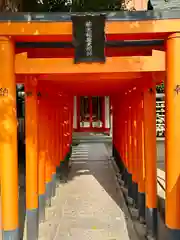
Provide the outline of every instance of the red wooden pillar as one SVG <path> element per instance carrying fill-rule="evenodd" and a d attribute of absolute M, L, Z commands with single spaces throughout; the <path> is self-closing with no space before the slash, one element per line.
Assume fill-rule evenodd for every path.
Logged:
<path fill-rule="evenodd" d="M 79 132 L 80 128 L 80 119 L 81 107 L 80 96 L 77 96 L 77 129 Z"/>
<path fill-rule="evenodd" d="M 124 96 L 124 100 L 123 102 L 124 108 L 123 113 L 124 111 L 124 144 L 125 160 L 124 158 L 125 163 L 124 176 L 124 182 L 126 187 L 128 183 L 128 169 L 129 165 L 128 158 L 128 106 L 127 95 L 127 91 Z"/>
<path fill-rule="evenodd" d="M 56 133 L 55 131 L 56 143 L 56 169 L 59 166 L 60 162 L 60 126 L 59 111 L 59 107 L 60 103 L 59 105 L 60 100 L 59 91 L 57 94 L 57 99 L 55 105 L 55 125 Z"/>
<path fill-rule="evenodd" d="M 137 130 L 138 136 L 137 145 L 138 163 L 139 176 L 138 183 L 138 200 L 139 214 L 139 218 L 141 222 L 144 222 L 145 220 L 145 167 L 144 148 L 144 119 L 143 115 L 144 111 L 144 93 L 142 89 L 139 93 L 138 109 L 137 120 Z"/>
<path fill-rule="evenodd" d="M 59 160 L 60 162 L 59 167 L 61 164 L 62 159 L 63 161 L 62 146 L 62 141 L 63 133 L 62 129 L 63 131 L 62 124 L 62 114 L 63 116 L 62 111 L 62 94 L 60 94 L 59 97 L 58 113 L 58 118 L 59 130 L 58 134 L 59 132 L 59 150 L 60 148 L 59 153 Z"/>
<path fill-rule="evenodd" d="M 65 103 L 65 99 L 64 97 L 64 101 L 63 114 L 63 155 L 64 155 L 63 159 L 65 159 L 66 155 L 66 147 L 67 139 L 66 132 L 67 128 L 66 123 L 66 108 Z"/>
<path fill-rule="evenodd" d="M 113 155 L 118 166 L 121 172 L 122 172 L 122 168 L 121 151 L 122 150 L 121 145 L 122 140 L 121 135 L 122 130 L 121 121 L 121 113 L 119 105 L 119 100 L 120 100 L 117 95 L 116 97 L 113 98 Z"/>
<path fill-rule="evenodd" d="M 3 239 L 19 239 L 19 233 L 18 210 L 18 172 L 17 137 L 17 130 L 16 107 L 16 80 L 14 68 L 14 58 L 15 56 L 14 45 L 10 38 L 1 36 L 0 39 L 0 88 L 6 90 L 8 89 L 8 96 L 6 93 L 3 97 L 1 94 L 0 109 L 1 114 L 0 117 L 0 149 L 1 159 L 0 164 L 1 186 L 1 193 L 2 215 L 2 221 L 3 225 L 2 227 Z M 30 209 L 37 209 L 37 204 Z M 36 156 L 31 160 L 36 162 Z M 36 175 L 35 178 L 33 182 L 36 180 Z"/>
<path fill-rule="evenodd" d="M 89 107 L 90 117 L 90 128 L 94 127 L 93 126 L 92 122 L 93 124 L 93 107 L 92 103 L 92 99 L 91 95 L 88 99 L 89 103 Z"/>
<path fill-rule="evenodd" d="M 51 200 L 53 193 L 54 195 L 53 188 L 53 179 L 56 171 L 54 159 L 54 131 L 53 127 L 54 123 L 54 102 L 52 96 L 53 95 L 52 90 L 48 85 L 47 87 L 48 97 L 47 106 L 48 124 L 48 131 L 47 129 L 48 135 L 48 159 L 49 157 L 47 173 L 49 179 L 47 185 L 46 184 L 47 190 L 47 205 L 50 206 L 51 204 Z"/>
<path fill-rule="evenodd" d="M 66 157 L 69 151 L 69 107 L 67 103 L 66 108 L 66 121 L 65 119 L 66 123 Z M 67 97 L 66 99 L 66 103 L 68 101 Z"/>
<path fill-rule="evenodd" d="M 157 160 L 156 161 L 157 156 L 156 149 L 156 89 L 154 84 L 152 84 L 152 88 L 144 90 L 144 133 L 145 139 L 144 137 L 145 143 L 145 179 L 146 201 L 146 219 L 148 234 L 152 237 L 156 237 L 157 235 L 157 168 L 156 164 Z"/>
<path fill-rule="evenodd" d="M 119 101 L 119 108 L 118 106 L 120 115 L 119 117 L 120 133 L 119 132 L 120 138 L 121 149 L 120 156 L 121 154 L 122 168 L 122 174 L 124 174 L 125 158 L 125 145 L 124 132 L 125 134 L 124 129 L 125 131 L 124 126 L 125 122 L 124 105 L 124 97 L 123 95 Z"/>
<path fill-rule="evenodd" d="M 56 113 L 57 95 L 57 91 L 56 89 L 52 89 L 52 94 L 51 92 L 52 98 L 51 103 L 52 101 L 51 107 L 52 115 L 51 122 L 52 120 L 51 130 L 52 136 L 51 134 L 52 142 L 52 197 L 55 197 L 56 193 L 56 176 L 57 158 L 57 145 L 56 147 L 57 141 L 56 142 L 57 137 L 56 120 Z"/>
<path fill-rule="evenodd" d="M 62 102 L 61 104 L 62 99 L 62 95 L 60 92 L 59 95 L 57 109 L 57 122 L 58 128 L 57 132 L 58 136 L 58 143 L 57 145 L 59 150 L 58 163 L 59 163 L 58 165 L 59 167 L 62 160 L 62 121 L 61 123 L 62 119 Z"/>
<path fill-rule="evenodd" d="M 39 213 L 38 204 L 38 164 L 39 166 L 38 159 L 38 115 L 37 88 L 37 80 L 32 78 L 28 78 L 25 84 L 26 97 L 25 102 L 26 100 L 26 118 L 25 116 L 26 124 L 26 209 L 27 231 L 27 240 L 34 239 L 38 239 L 38 211 Z"/>
<path fill-rule="evenodd" d="M 64 118 L 64 96 L 63 94 L 62 101 L 62 105 L 61 112 L 62 110 L 61 115 L 61 119 L 62 133 L 62 140 L 61 138 L 62 142 L 62 161 L 64 161 L 64 155 L 65 157 L 64 150 L 64 141 L 65 143 L 64 134 L 65 130 L 64 127 L 65 129 Z"/>
<path fill-rule="evenodd" d="M 119 152 L 120 152 L 121 170 L 122 175 L 123 177 L 124 165 L 124 156 L 125 158 L 124 153 L 124 104 L 123 100 L 124 100 L 121 96 L 121 99 L 118 99 L 118 111 L 119 115 L 118 116 L 119 128 L 118 133 L 119 131 L 119 140 L 120 148 Z"/>
<path fill-rule="evenodd" d="M 165 146 L 165 154 L 166 176 L 166 207 L 165 221 L 167 228 L 169 232 L 169 240 L 176 240 L 180 239 L 180 176 L 180 122 L 180 77 L 179 64 L 180 58 L 179 54 L 180 50 L 180 33 L 175 33 L 167 37 L 166 47 L 166 62 L 167 76 L 165 82 L 165 103 L 166 107 L 165 116 L 166 123 Z"/>
<path fill-rule="evenodd" d="M 135 87 L 132 91 L 132 111 L 132 120 L 131 124 L 132 130 L 132 154 L 133 172 L 132 180 L 133 193 L 133 197 L 136 208 L 138 205 L 138 168 L 137 161 L 138 163 L 137 152 L 137 99 L 138 97 L 136 88 Z"/>
<path fill-rule="evenodd" d="M 46 126 L 46 133 L 45 150 L 46 148 L 45 155 L 46 159 L 45 166 L 45 174 L 46 190 L 45 195 L 46 203 L 49 207 L 50 203 L 51 195 L 51 164 L 50 147 L 50 136 L 49 119 L 49 110 L 50 106 L 48 93 L 47 88 L 46 86 L 43 86 L 42 91 L 42 95 L 44 99 L 45 108 L 44 110 L 45 112 L 43 113 L 47 116 L 44 119 Z"/>
<path fill-rule="evenodd" d="M 65 156 L 66 158 L 69 151 L 69 98 L 66 94 L 65 96 L 64 103 L 64 122 L 65 126 L 64 124 L 65 130 L 64 134 L 65 140 Z"/>
<path fill-rule="evenodd" d="M 65 98 L 63 93 L 62 102 L 62 161 L 66 160 L 65 159 L 65 151 L 66 137 L 65 130 L 66 132 L 65 119 Z"/>
<path fill-rule="evenodd" d="M 39 93 L 38 100 L 38 181 L 39 207 L 39 222 L 43 222 L 45 219 L 45 215 L 46 189 L 45 178 L 46 156 L 47 156 L 46 151 L 46 143 L 47 139 L 46 132 L 47 125 L 46 118 L 47 117 L 46 112 L 46 108 L 47 108 L 43 93 L 42 87 L 39 86 L 38 93 Z"/>
<path fill-rule="evenodd" d="M 69 142 L 70 140 L 70 145 L 72 145 L 73 130 L 73 117 L 74 113 L 73 109 L 74 105 L 74 97 L 72 96 L 70 96 L 70 102 L 69 107 L 70 105 L 70 138 Z"/>
<path fill-rule="evenodd" d="M 67 148 L 68 154 L 70 153 L 70 149 L 71 141 L 70 137 L 71 127 L 71 100 L 69 95 L 68 94 L 67 103 L 68 103 L 67 110 Z"/>
<path fill-rule="evenodd" d="M 132 117 L 132 107 L 131 96 L 131 92 L 128 92 L 127 95 L 127 106 L 128 110 L 127 117 L 127 130 L 128 134 L 127 147 L 128 151 L 127 155 L 128 159 L 128 182 L 127 180 L 128 188 L 128 193 L 129 197 L 133 198 L 132 187 L 132 177 L 133 171 L 132 154 L 132 123 L 131 125 Z"/>
<path fill-rule="evenodd" d="M 115 104 L 114 95 L 111 100 L 112 100 L 112 114 L 113 116 L 112 127 L 113 125 L 112 130 L 112 146 L 113 144 L 112 149 L 112 154 L 114 158 L 116 157 L 116 153 L 115 149 L 116 143 L 116 133 L 115 129 L 116 123 L 116 116 L 115 112 L 116 114 Z"/>
<path fill-rule="evenodd" d="M 102 115 L 102 119 L 100 119 L 102 122 L 102 128 L 105 129 L 105 120 L 106 122 L 105 116 L 106 118 L 105 113 L 105 107 L 106 101 L 105 100 L 105 96 L 104 96 L 99 99 L 102 99 L 101 103 L 100 101 L 102 112 L 101 117 Z"/>

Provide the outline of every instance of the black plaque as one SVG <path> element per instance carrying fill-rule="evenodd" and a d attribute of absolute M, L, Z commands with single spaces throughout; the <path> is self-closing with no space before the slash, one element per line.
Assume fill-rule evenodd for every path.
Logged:
<path fill-rule="evenodd" d="M 75 48 L 75 57 L 74 59 L 75 63 L 90 62 L 99 62 L 104 63 L 105 61 L 105 30 L 104 32 L 105 26 L 105 15 L 93 15 L 87 14 L 89 15 L 75 15 L 71 17 L 73 24 L 73 41 Z"/>

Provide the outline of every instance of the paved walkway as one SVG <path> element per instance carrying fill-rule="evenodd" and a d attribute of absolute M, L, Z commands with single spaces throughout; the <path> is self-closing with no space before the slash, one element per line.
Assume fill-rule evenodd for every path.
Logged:
<path fill-rule="evenodd" d="M 108 155 L 105 144 L 81 144 L 76 147 L 74 147 L 72 157 L 72 168 L 70 173 L 68 182 L 60 185 L 60 186 L 57 190 L 59 195 L 54 199 L 52 207 L 47 210 L 48 220 L 40 226 L 40 240 L 70 240 L 123 240 L 137 240 L 137 236 L 132 225 L 121 191 L 119 189 L 115 179 L 115 175 L 111 164 L 108 160 Z"/>

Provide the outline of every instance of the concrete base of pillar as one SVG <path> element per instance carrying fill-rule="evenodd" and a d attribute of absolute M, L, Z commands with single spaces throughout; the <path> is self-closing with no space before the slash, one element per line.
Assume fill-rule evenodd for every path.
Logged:
<path fill-rule="evenodd" d="M 127 185 L 128 189 L 128 198 L 129 196 L 132 200 L 133 198 L 133 194 L 132 181 L 132 174 L 128 173 Z"/>
<path fill-rule="evenodd" d="M 40 195 L 39 198 L 39 223 L 46 221 L 45 220 L 45 211 L 46 199 L 45 195 Z"/>
<path fill-rule="evenodd" d="M 4 231 L 3 229 L 2 234 L 2 236 L 3 240 L 10 240 L 8 239 L 15 240 L 19 240 L 19 229 L 15 229 L 17 230 L 8 231 Z"/>
<path fill-rule="evenodd" d="M 137 209 L 138 207 L 138 184 L 136 182 L 132 181 L 132 196 L 134 200 L 134 205 Z"/>
<path fill-rule="evenodd" d="M 52 192 L 52 181 L 47 183 L 46 184 L 46 195 L 45 193 L 46 201 L 46 206 L 49 207 L 51 206 L 51 202 Z"/>
<path fill-rule="evenodd" d="M 139 219 L 141 223 L 145 223 L 145 193 L 139 193 L 138 191 L 138 203 L 139 215 Z"/>
<path fill-rule="evenodd" d="M 113 146 L 113 156 L 119 169 L 121 174 L 124 172 L 125 167 L 121 157 L 116 149 L 114 145 Z"/>
<path fill-rule="evenodd" d="M 69 151 L 66 155 L 66 156 L 60 163 L 60 167 L 59 165 L 56 169 L 57 179 L 58 184 L 57 182 L 58 186 L 62 180 L 62 182 L 67 182 L 68 175 L 70 167 L 69 162 L 70 162 L 70 158 L 72 153 L 72 146 L 70 146 Z"/>
<path fill-rule="evenodd" d="M 156 240 L 157 234 L 157 226 L 158 216 L 158 212 L 157 208 L 147 208 L 146 206 L 146 220 L 147 230 L 147 234 L 148 238 L 155 238 Z"/>
<path fill-rule="evenodd" d="M 60 184 L 61 174 L 61 163 L 60 165 L 56 167 L 56 188 L 58 188 Z M 62 162 L 61 160 L 60 163 Z"/>
<path fill-rule="evenodd" d="M 179 240 L 180 238 L 180 229 L 171 229 L 167 227 L 168 234 L 168 238 L 166 239 L 171 240 Z"/>
<path fill-rule="evenodd" d="M 39 223 L 38 219 L 39 219 L 38 213 L 39 213 L 38 209 L 34 209 L 32 210 L 28 210 L 26 211 L 27 227 L 27 239 L 30 240 L 38 240 L 39 232 Z"/>
<path fill-rule="evenodd" d="M 132 174 L 129 173 L 124 165 L 124 164 L 119 154 L 114 145 L 113 146 L 113 156 L 117 165 L 119 169 L 121 174 L 122 174 L 124 183 L 128 190 L 128 197 L 129 201 L 128 201 L 130 205 L 134 204 L 133 191 Z"/>
<path fill-rule="evenodd" d="M 52 197 L 54 198 L 56 195 L 56 174 L 53 174 L 52 177 Z"/>
<path fill-rule="evenodd" d="M 129 174 L 126 168 L 124 170 L 123 178 L 124 182 L 124 186 L 127 187 L 128 185 L 128 174 Z"/>

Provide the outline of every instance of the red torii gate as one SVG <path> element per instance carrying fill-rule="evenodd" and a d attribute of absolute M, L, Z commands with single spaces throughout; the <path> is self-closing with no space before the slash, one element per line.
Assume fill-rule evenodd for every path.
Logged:
<path fill-rule="evenodd" d="M 37 240 L 38 228 L 37 220 L 38 212 L 38 197 L 41 203 L 42 198 L 50 199 L 56 168 L 69 153 L 72 140 L 72 110 L 74 93 L 92 94 L 97 93 L 116 95 L 112 100 L 114 108 L 114 127 L 122 131 L 114 131 L 113 141 L 115 150 L 121 157 L 121 164 L 126 168 L 129 184 L 137 187 L 142 197 L 146 193 L 147 224 L 152 233 L 156 232 L 157 201 L 156 184 L 156 156 L 155 109 L 155 82 L 161 82 L 166 72 L 166 171 L 167 175 L 166 180 L 167 184 L 166 193 L 166 224 L 169 229 L 171 239 L 179 239 L 180 222 L 179 217 L 179 175 L 180 171 L 178 162 L 180 150 L 178 144 L 180 136 L 179 130 L 180 100 L 177 89 L 180 84 L 178 67 L 179 59 L 180 42 L 179 38 L 180 22 L 179 15 L 172 11 L 168 15 L 161 13 L 157 15 L 148 12 L 136 13 L 114 13 L 114 16 L 107 15 L 107 19 L 105 29 L 107 41 L 160 39 L 166 42 L 166 45 L 149 55 L 147 49 L 141 57 L 137 54 L 138 48 L 132 53 L 137 55 L 129 57 L 129 51 L 122 50 L 124 56 L 108 56 L 105 63 L 80 64 L 75 65 L 70 53 L 57 59 L 52 50 L 47 50 L 48 54 L 52 54 L 50 58 L 45 57 L 37 58 L 37 53 L 28 57 L 33 51 L 22 53 L 15 49 L 14 42 L 72 42 L 72 22 L 68 16 L 57 14 L 9 14 L 7 22 L 7 15 L 0 15 L 0 87 L 7 90 L 6 95 L 2 93 L 0 106 L 1 114 L 0 122 L 1 130 L 0 136 L 1 168 L 3 239 L 19 239 L 18 228 L 18 182 L 17 159 L 17 140 L 16 99 L 15 88 L 16 82 L 24 83 L 26 92 L 32 92 L 26 99 L 26 192 L 28 232 L 33 238 Z M 48 149 L 44 158 L 38 152 L 37 139 L 44 149 Z M 61 123 L 59 138 L 55 138 L 57 130 L 53 127 L 58 126 L 57 122 Z M 41 89 L 41 100 L 37 94 L 37 88 Z M 61 106 L 55 104 L 58 99 L 62 102 Z M 44 117 L 46 119 L 47 129 L 43 124 Z M 40 57 L 42 50 L 37 50 Z M 124 109 L 124 113 L 120 109 L 120 105 Z M 51 21 L 57 17 L 58 21 Z M 143 130 L 146 134 L 143 139 Z M 45 208 L 40 205 L 41 211 Z M 41 107 L 37 106 L 38 100 Z M 62 110 L 64 116 L 60 116 Z M 46 174 L 42 169 L 46 168 Z M 115 54 L 112 50 L 110 55 Z M 144 174 L 144 163 L 145 165 L 145 177 Z M 141 128 L 143 122 L 144 130 Z M 54 106 L 52 110 L 49 106 Z M 141 129 L 140 133 L 136 130 Z M 38 162 L 40 166 L 38 171 Z M 59 150 L 56 146 L 60 146 Z"/>

